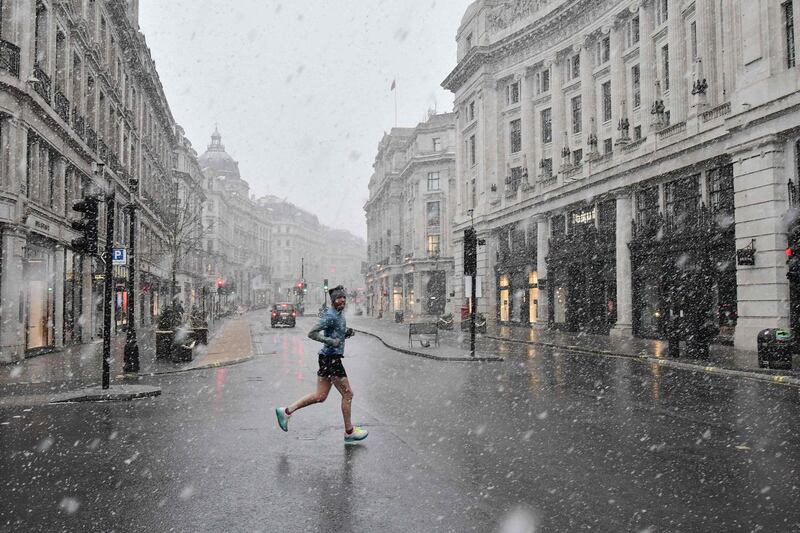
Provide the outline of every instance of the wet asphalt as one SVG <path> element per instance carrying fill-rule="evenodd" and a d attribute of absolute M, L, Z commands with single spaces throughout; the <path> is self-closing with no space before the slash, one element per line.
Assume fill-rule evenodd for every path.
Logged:
<path fill-rule="evenodd" d="M 354 391 L 354 421 L 370 431 L 368 439 L 357 446 L 344 446 L 338 393 L 332 391 L 327 402 L 296 413 L 286 434 L 277 428 L 273 410 L 314 389 L 318 345 L 304 336 L 313 319 L 301 318 L 296 329 L 270 329 L 265 312 L 250 314 L 256 356 L 252 361 L 229 367 L 144 379 L 164 390 L 159 397 L 131 402 L 0 408 L 0 530 L 5 531 L 577 531 L 800 531 L 800 394 L 796 388 L 646 365 L 627 359 L 579 355 L 536 346 L 502 345 L 503 362 L 471 363 L 434 361 L 390 351 L 373 338 L 359 335 L 348 341 L 345 363 Z"/>

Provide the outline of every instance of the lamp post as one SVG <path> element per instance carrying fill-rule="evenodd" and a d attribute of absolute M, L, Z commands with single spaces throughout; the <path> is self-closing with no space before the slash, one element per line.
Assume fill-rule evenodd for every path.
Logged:
<path fill-rule="evenodd" d="M 105 184 L 107 188 L 105 197 L 106 205 L 106 240 L 103 258 L 105 263 L 104 267 L 104 315 L 102 377 L 102 389 L 108 389 L 110 379 L 111 343 L 111 304 L 113 296 L 113 270 L 112 265 L 113 251 L 115 204 L 115 185 L 110 178 Z M 104 163 L 98 163 L 97 167 L 101 178 L 105 177 Z"/>
<path fill-rule="evenodd" d="M 138 179 L 134 177 L 129 177 L 129 184 L 131 191 L 131 202 L 128 207 L 130 216 L 128 258 L 128 269 L 127 292 L 128 305 L 127 312 L 127 333 L 124 354 L 124 363 L 123 370 L 126 374 L 131 373 L 135 374 L 139 372 L 139 349 L 137 340 L 135 318 L 135 259 L 136 217 L 136 198 L 138 194 Z"/>

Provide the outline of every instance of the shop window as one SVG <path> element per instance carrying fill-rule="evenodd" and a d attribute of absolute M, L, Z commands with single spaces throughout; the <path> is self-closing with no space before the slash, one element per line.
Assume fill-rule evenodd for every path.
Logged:
<path fill-rule="evenodd" d="M 726 165 L 722 167 L 710 170 L 708 174 L 709 206 L 713 213 L 727 214 L 732 215 L 734 211 L 734 196 L 733 169 L 732 165 Z"/>
<path fill-rule="evenodd" d="M 611 233 L 615 233 L 616 229 L 616 200 L 608 200 L 599 204 L 598 213 L 598 225 L 601 231 Z"/>
<path fill-rule="evenodd" d="M 533 324 L 537 322 L 539 293 L 538 284 L 538 273 L 534 271 L 528 273 L 528 296 L 529 318 L 529 323 Z"/>
<path fill-rule="evenodd" d="M 653 186 L 637 192 L 636 199 L 637 209 L 636 218 L 638 226 L 644 231 L 648 231 L 656 228 L 659 215 L 659 209 L 658 186 Z"/>
<path fill-rule="evenodd" d="M 501 322 L 508 322 L 510 319 L 510 309 L 511 305 L 510 298 L 510 280 L 508 275 L 501 275 L 499 281 L 499 288 L 498 292 L 499 302 L 499 312 L 500 316 L 499 318 Z"/>
<path fill-rule="evenodd" d="M 554 318 L 554 322 L 558 324 L 566 324 L 567 292 L 567 288 L 564 286 L 559 286 L 554 288 L 554 300 L 553 304 Z"/>
<path fill-rule="evenodd" d="M 696 221 L 700 200 L 699 175 L 693 175 L 670 182 L 665 185 L 665 216 L 668 227 L 674 230 L 687 229 L 693 227 Z"/>
<path fill-rule="evenodd" d="M 565 223 L 565 219 L 564 215 L 556 215 L 551 218 L 551 236 L 556 237 L 563 236 L 566 230 Z"/>

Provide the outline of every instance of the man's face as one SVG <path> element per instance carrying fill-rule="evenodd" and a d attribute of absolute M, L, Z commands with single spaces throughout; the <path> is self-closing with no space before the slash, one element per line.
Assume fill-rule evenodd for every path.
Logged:
<path fill-rule="evenodd" d="M 338 311 L 342 311 L 344 308 L 346 304 L 346 297 L 344 296 L 339 296 L 334 300 L 333 304 L 334 308 Z"/>

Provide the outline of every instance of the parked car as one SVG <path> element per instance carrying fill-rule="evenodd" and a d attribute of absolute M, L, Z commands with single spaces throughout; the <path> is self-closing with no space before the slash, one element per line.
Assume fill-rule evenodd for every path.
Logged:
<path fill-rule="evenodd" d="M 273 304 L 271 311 L 271 327 L 275 328 L 277 324 L 286 325 L 290 327 L 295 327 L 296 323 L 296 319 L 298 312 L 296 306 L 291 303 L 282 302 Z"/>

